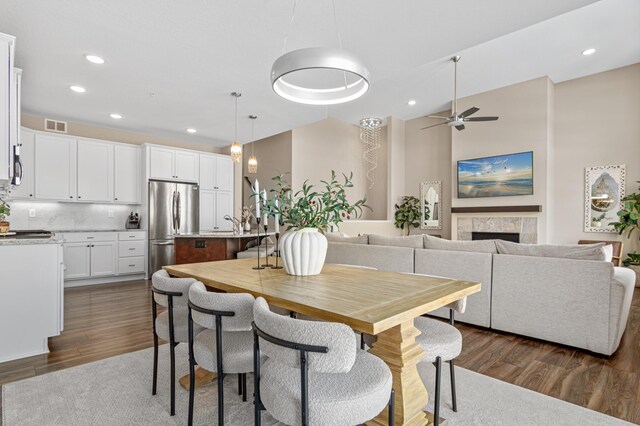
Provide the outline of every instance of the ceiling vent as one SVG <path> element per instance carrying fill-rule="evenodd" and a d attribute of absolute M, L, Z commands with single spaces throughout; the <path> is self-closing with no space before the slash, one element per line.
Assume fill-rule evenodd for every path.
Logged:
<path fill-rule="evenodd" d="M 45 124 L 44 126 L 46 131 L 48 131 L 60 133 L 67 133 L 67 122 L 59 121 L 46 118 L 45 119 Z"/>

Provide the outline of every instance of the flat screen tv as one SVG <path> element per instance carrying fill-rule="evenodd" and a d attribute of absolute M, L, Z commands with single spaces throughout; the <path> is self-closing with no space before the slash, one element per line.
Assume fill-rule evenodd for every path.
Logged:
<path fill-rule="evenodd" d="M 472 198 L 529 195 L 533 195 L 533 151 L 519 153 L 457 161 L 458 198 Z"/>

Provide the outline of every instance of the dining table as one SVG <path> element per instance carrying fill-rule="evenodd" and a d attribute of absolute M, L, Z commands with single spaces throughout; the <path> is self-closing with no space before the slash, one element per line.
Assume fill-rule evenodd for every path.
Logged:
<path fill-rule="evenodd" d="M 320 274 L 312 276 L 289 276 L 284 269 L 254 269 L 256 259 L 243 259 L 183 264 L 163 267 L 172 277 L 191 277 L 201 282 L 211 291 L 241 293 L 248 293 L 256 297 L 263 297 L 270 305 L 325 321 L 344 323 L 357 332 L 366 333 L 377 337 L 369 352 L 381 358 L 390 368 L 393 378 L 393 388 L 395 392 L 395 425 L 430 425 L 433 421 L 433 415 L 425 411 L 428 401 L 428 393 L 416 367 L 423 357 L 424 351 L 416 341 L 421 332 L 414 326 L 414 319 L 455 301 L 480 291 L 481 283 L 438 277 L 360 268 L 343 265 L 325 264 Z M 388 410 L 385 409 L 366 425 L 388 425 Z M 216 376 L 201 369 L 196 372 L 196 385 L 211 381 Z M 180 380 L 183 386 L 188 385 L 188 375 Z"/>

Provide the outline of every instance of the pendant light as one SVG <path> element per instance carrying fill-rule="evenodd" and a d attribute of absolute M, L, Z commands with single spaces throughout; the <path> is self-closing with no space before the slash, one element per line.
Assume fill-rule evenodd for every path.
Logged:
<path fill-rule="evenodd" d="M 253 150 L 254 142 L 254 122 L 258 117 L 255 115 L 248 115 L 251 120 L 251 155 L 248 160 L 248 173 L 254 174 L 257 173 L 257 168 L 258 166 L 257 159 L 254 154 L 254 148 Z"/>
<path fill-rule="evenodd" d="M 283 54 L 273 64 L 271 72 L 271 79 L 272 87 L 276 94 L 288 100 L 299 103 L 314 105 L 328 105 L 344 103 L 358 98 L 365 94 L 369 88 L 370 73 L 366 67 L 355 55 L 342 49 L 342 42 L 338 29 L 335 5 L 335 0 L 333 0 L 333 14 L 339 48 L 323 47 L 315 47 L 305 48 L 284 53 L 288 36 L 284 39 Z M 290 33 L 294 19 L 297 0 L 294 0 L 292 15 L 289 28 Z"/>
<path fill-rule="evenodd" d="M 242 154 L 242 147 L 238 140 L 238 134 L 237 130 L 238 124 L 238 99 L 242 94 L 238 92 L 232 92 L 231 94 L 235 99 L 235 137 L 234 141 L 231 146 L 230 151 L 232 162 L 237 163 L 241 162 Z"/>

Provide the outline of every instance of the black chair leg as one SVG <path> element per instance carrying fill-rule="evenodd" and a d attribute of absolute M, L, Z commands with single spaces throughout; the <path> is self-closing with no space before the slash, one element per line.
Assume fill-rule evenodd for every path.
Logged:
<path fill-rule="evenodd" d="M 395 392 L 392 388 L 389 403 L 388 421 L 388 425 L 390 426 L 394 426 L 395 410 Z"/>
<path fill-rule="evenodd" d="M 188 422 L 188 426 L 192 426 L 193 424 L 194 397 L 195 395 L 195 368 L 194 364 L 190 359 L 189 371 L 190 375 L 189 380 L 189 403 Z"/>
<path fill-rule="evenodd" d="M 153 374 L 152 395 L 156 395 L 157 391 L 157 381 L 158 359 L 158 337 L 154 332 L 153 339 L 154 349 L 153 372 Z"/>
<path fill-rule="evenodd" d="M 217 376 L 218 396 L 218 425 L 222 426 L 224 423 L 224 398 L 223 385 L 224 373 L 219 371 Z"/>
<path fill-rule="evenodd" d="M 170 348 L 170 372 L 171 400 L 170 415 L 173 416 L 175 415 L 175 345 L 172 343 L 169 344 Z"/>
<path fill-rule="evenodd" d="M 242 395 L 243 391 L 242 384 L 242 374 L 240 373 L 238 373 L 238 395 Z"/>
<path fill-rule="evenodd" d="M 245 402 L 247 401 L 247 378 L 246 373 L 243 373 L 242 375 L 242 379 L 243 397 L 242 399 L 244 403 Z"/>
<path fill-rule="evenodd" d="M 434 426 L 439 426 L 439 421 L 440 402 L 441 380 L 441 376 L 442 362 L 441 357 L 437 357 L 435 365 L 436 367 L 436 382 L 435 386 L 434 407 Z"/>
<path fill-rule="evenodd" d="M 361 333 L 360 338 L 361 336 L 360 343 L 360 349 L 362 350 L 366 349 L 365 348 L 364 333 Z"/>
<path fill-rule="evenodd" d="M 454 361 L 453 359 L 449 361 L 450 365 L 451 386 L 452 398 L 452 408 L 454 412 L 457 412 L 457 401 L 456 397 L 455 376 Z"/>

